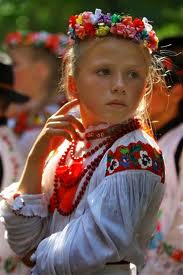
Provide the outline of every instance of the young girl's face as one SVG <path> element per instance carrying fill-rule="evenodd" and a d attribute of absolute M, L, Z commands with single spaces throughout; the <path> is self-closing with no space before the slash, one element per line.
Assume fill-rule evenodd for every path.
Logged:
<path fill-rule="evenodd" d="M 82 120 L 85 126 L 101 123 L 106 123 L 113 124 L 120 123 L 134 116 L 134 114 L 144 94 L 145 87 L 149 64 L 149 58 L 140 45 L 128 40 L 109 37 L 96 41 L 86 41 L 87 45 L 80 59 L 77 70 L 77 75 L 75 76 L 76 90 L 76 96 L 79 100 Z"/>

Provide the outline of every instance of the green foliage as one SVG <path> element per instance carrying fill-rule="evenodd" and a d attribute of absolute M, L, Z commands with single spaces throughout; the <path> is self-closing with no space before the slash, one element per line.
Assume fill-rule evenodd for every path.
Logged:
<path fill-rule="evenodd" d="M 101 8 L 105 11 L 119 12 L 120 10 L 133 15 L 142 17 L 145 16 L 150 20 L 154 21 L 154 26 L 160 36 L 163 37 L 171 35 L 182 34 L 183 18 L 183 4 L 182 0 L 165 0 L 167 1 L 151 0 L 148 4 L 147 0 L 138 0 L 140 1 L 132 0 L 129 1 L 125 0 L 117 0 L 113 1 L 109 0 L 94 0 L 90 1 L 82 0 L 19 0 L 0 0 L 0 41 L 2 41 L 7 32 L 19 30 L 29 30 L 33 31 L 46 30 L 52 32 L 66 32 L 68 19 L 71 14 L 75 14 L 85 10 L 95 10 L 96 7 Z"/>

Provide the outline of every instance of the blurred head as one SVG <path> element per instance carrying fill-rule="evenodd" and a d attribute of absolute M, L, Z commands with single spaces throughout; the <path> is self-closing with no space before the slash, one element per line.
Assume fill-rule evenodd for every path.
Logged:
<path fill-rule="evenodd" d="M 165 79 L 166 85 L 162 85 L 158 84 L 154 85 L 151 104 L 150 109 L 150 115 L 152 120 L 159 121 L 161 127 L 170 120 L 177 116 L 180 116 L 180 113 L 182 113 L 183 105 L 183 37 L 178 37 L 172 37 L 164 39 L 160 41 L 160 50 L 166 72 Z"/>
<path fill-rule="evenodd" d="M 57 88 L 58 82 L 60 75 L 60 68 L 61 58 L 65 51 L 67 44 L 68 40 L 66 36 L 62 34 L 52 34 L 44 32 L 26 33 L 17 32 L 8 34 L 5 40 L 5 44 L 11 57 L 13 61 L 14 70 L 15 74 L 15 88 L 22 90 L 25 94 L 30 96 L 34 99 L 50 99 L 55 93 Z"/>
<path fill-rule="evenodd" d="M 81 115 L 83 121 L 86 126 L 102 122 L 106 122 L 110 124 L 119 123 L 140 114 L 144 109 L 144 98 L 150 91 L 155 73 L 154 64 L 152 60 L 151 53 L 157 47 L 157 38 L 152 28 L 147 22 L 136 18 L 134 22 L 130 16 L 123 17 L 119 15 L 117 20 L 118 24 L 111 24 L 115 16 L 102 14 L 100 10 L 96 10 L 95 14 L 88 12 L 70 18 L 69 32 L 71 37 L 74 41 L 73 45 L 66 55 L 64 66 L 65 77 L 64 83 L 68 92 L 69 96 L 79 99 Z M 142 36 L 142 31 L 146 32 L 146 39 Z M 153 32 L 153 38 L 150 36 Z M 100 23 L 103 19 L 103 24 Z"/>

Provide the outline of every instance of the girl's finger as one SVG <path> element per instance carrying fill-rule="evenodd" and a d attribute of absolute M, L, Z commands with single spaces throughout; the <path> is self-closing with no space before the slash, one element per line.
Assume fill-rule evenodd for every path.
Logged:
<path fill-rule="evenodd" d="M 72 109 L 72 108 L 77 106 L 79 102 L 78 103 L 78 99 L 73 99 L 75 100 L 70 101 L 60 108 L 57 112 L 53 114 L 53 116 L 62 115 L 64 115 L 68 113 L 68 111 Z"/>
<path fill-rule="evenodd" d="M 75 117 L 71 115 L 67 115 L 63 116 L 64 115 L 59 115 L 57 116 L 53 116 L 49 118 L 47 122 L 49 123 L 52 122 L 63 122 L 61 123 L 65 122 L 69 122 L 77 129 L 81 132 L 84 132 L 85 130 L 83 125 L 78 118 Z"/>
<path fill-rule="evenodd" d="M 49 137 L 61 137 L 65 138 L 70 141 L 72 141 L 73 136 L 71 135 L 73 134 L 71 134 L 65 130 L 55 129 L 51 128 L 53 129 L 49 128 L 51 129 L 46 129 L 47 138 L 49 139 Z"/>
<path fill-rule="evenodd" d="M 50 129 L 48 128 L 54 129 L 63 130 L 67 132 L 71 135 L 74 140 L 76 140 L 80 137 L 79 136 L 76 131 L 76 130 L 73 125 L 67 122 L 68 121 L 62 122 L 62 125 L 60 122 L 56 121 L 57 122 L 50 122 L 46 125 L 46 129 Z"/>

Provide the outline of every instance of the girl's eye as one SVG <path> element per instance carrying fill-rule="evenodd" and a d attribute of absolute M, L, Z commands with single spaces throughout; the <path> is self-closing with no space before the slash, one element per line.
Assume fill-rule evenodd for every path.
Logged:
<path fill-rule="evenodd" d="M 135 79 L 139 77 L 139 73 L 135 71 L 132 71 L 128 72 L 128 77 L 132 79 Z"/>
<path fill-rule="evenodd" d="M 97 70 L 97 75 L 101 76 L 108 75 L 110 74 L 110 70 L 106 68 L 101 69 Z"/>

